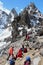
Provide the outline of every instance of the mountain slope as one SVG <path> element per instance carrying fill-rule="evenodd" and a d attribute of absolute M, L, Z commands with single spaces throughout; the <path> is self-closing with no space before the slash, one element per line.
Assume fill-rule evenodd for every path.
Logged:
<path fill-rule="evenodd" d="M 18 15 L 14 8 L 13 8 L 9 14 L 8 15 L 5 11 L 1 10 L 0 11 L 0 49 L 4 44 L 4 46 L 8 44 L 10 42 L 11 44 L 11 40 L 12 36 L 11 34 L 12 32 L 12 28 L 11 24 L 13 20 L 17 15 L 18 17 Z"/>
<path fill-rule="evenodd" d="M 0 28 L 5 28 L 6 25 L 6 28 L 8 23 L 7 20 L 8 14 L 5 12 L 1 10 L 0 11 Z"/>

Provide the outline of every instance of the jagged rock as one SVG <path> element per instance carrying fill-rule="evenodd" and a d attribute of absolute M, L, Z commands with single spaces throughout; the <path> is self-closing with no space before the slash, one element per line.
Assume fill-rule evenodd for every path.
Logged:
<path fill-rule="evenodd" d="M 42 55 L 43 57 L 43 49 L 40 50 L 40 55 Z"/>
<path fill-rule="evenodd" d="M 43 42 L 39 43 L 41 42 L 35 41 L 35 43 L 27 41 L 27 42 L 24 43 L 24 45 L 30 47 L 28 48 L 33 48 L 36 49 L 34 50 L 39 49 L 43 47 Z"/>
<path fill-rule="evenodd" d="M 14 19 L 14 18 L 18 16 L 18 15 L 15 9 L 13 8 L 9 14 L 8 18 L 7 19 L 7 20 L 10 24 Z"/>
<path fill-rule="evenodd" d="M 18 23 L 21 25 L 27 25 L 29 29 L 31 27 L 30 22 L 29 16 L 27 11 L 26 10 L 23 14 L 23 15 L 16 17 L 12 23 L 12 27 L 14 32 L 15 33 L 17 34 L 13 35 L 14 37 L 12 38 L 16 37 L 14 36 L 18 34 Z M 24 34 L 24 29 L 23 32 Z"/>

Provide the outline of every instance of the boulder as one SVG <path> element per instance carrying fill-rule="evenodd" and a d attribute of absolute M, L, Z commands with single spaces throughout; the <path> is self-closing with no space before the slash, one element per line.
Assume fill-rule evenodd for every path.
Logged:
<path fill-rule="evenodd" d="M 43 56 L 43 49 L 40 50 L 40 55 Z"/>

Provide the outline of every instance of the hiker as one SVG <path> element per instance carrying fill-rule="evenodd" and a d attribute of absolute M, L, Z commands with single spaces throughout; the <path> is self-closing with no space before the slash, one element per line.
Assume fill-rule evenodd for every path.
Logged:
<path fill-rule="evenodd" d="M 14 56 L 13 51 L 14 53 L 14 48 L 15 47 L 11 46 L 8 51 L 9 57 L 8 55 L 7 61 L 11 55 Z"/>
<path fill-rule="evenodd" d="M 25 60 L 24 65 L 31 65 L 31 60 L 29 56 L 27 56 L 26 58 L 26 62 Z"/>
<path fill-rule="evenodd" d="M 24 53 L 24 45 L 22 43 L 22 48 L 20 48 Z"/>
<path fill-rule="evenodd" d="M 27 47 L 26 49 L 22 43 L 22 49 L 21 47 L 22 52 L 26 53 L 27 51 Z"/>
<path fill-rule="evenodd" d="M 26 40 L 29 40 L 30 38 L 30 37 L 27 33 L 26 35 Z"/>
<path fill-rule="evenodd" d="M 16 53 L 16 58 L 19 58 L 17 57 L 22 58 L 22 56 L 23 54 L 21 49 L 20 48 L 17 54 Z"/>
<path fill-rule="evenodd" d="M 15 65 L 15 58 L 13 56 L 9 58 L 9 61 L 10 65 Z"/>

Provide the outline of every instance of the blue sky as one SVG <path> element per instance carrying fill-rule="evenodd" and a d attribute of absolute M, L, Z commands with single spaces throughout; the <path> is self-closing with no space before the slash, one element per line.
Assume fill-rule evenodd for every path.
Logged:
<path fill-rule="evenodd" d="M 19 12 L 29 4 L 31 3 L 29 2 L 34 2 L 38 9 L 43 13 L 43 0 L 0 0 L 3 4 L 3 8 L 4 7 L 10 10 L 13 8 L 15 8 L 17 12 Z"/>

